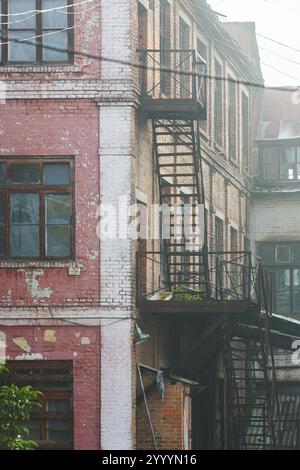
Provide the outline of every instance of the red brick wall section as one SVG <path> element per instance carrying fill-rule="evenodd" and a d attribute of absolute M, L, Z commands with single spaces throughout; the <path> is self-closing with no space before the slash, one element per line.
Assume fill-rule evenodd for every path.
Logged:
<path fill-rule="evenodd" d="M 50 327 L 0 327 L 1 336 L 6 335 L 7 348 L 6 353 L 8 360 L 46 360 L 73 360 L 73 392 L 74 414 L 74 444 L 75 450 L 97 450 L 100 446 L 100 433 L 99 429 L 100 417 L 100 376 L 100 329 L 93 327 L 70 326 Z"/>
<path fill-rule="evenodd" d="M 46 263 L 40 266 L 30 268 L 26 266 L 8 268 L 0 264 L 0 305 L 72 305 L 91 304 L 99 301 L 99 240 L 96 235 L 98 221 L 97 214 L 99 203 L 98 131 L 99 112 L 95 103 L 89 100 L 30 100 L 26 101 L 10 100 L 1 108 L 0 127 L 1 138 L 0 143 L 0 158 L 25 155 L 34 156 L 75 156 L 76 250 L 76 260 L 82 267 L 80 276 L 71 276 L 66 267 L 54 268 Z"/>
<path fill-rule="evenodd" d="M 150 390 L 152 391 L 146 394 L 153 426 L 159 450 L 164 449 L 179 450 L 184 448 L 184 391 L 185 385 L 180 382 L 175 383 L 167 380 L 165 381 L 166 395 L 164 399 L 160 397 L 156 389 Z M 153 442 L 146 411 L 144 400 L 137 405 L 137 449 L 154 449 Z M 143 381 L 146 389 L 149 384 L 156 378 L 152 372 L 143 375 Z"/>

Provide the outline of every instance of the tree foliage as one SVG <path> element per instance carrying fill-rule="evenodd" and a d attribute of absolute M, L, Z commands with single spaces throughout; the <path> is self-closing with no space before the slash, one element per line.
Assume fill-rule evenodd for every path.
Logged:
<path fill-rule="evenodd" d="M 42 394 L 38 391 L 34 391 L 31 386 L 19 387 L 15 385 L 0 386 L 0 450 L 33 450 L 37 448 L 37 443 L 31 440 L 27 439 L 29 432 L 28 426 L 31 411 L 40 407 L 39 399 Z M 4 374 L 8 372 L 6 368 L 0 365 L 0 374 Z"/>

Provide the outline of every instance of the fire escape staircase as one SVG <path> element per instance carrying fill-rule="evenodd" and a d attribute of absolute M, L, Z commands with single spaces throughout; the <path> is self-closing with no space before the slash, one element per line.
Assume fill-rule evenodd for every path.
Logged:
<path fill-rule="evenodd" d="M 226 392 L 227 438 L 227 447 L 231 449 L 252 450 L 274 450 L 281 447 L 281 412 L 277 387 L 275 363 L 274 359 L 270 325 L 272 306 L 272 289 L 265 289 L 265 275 L 262 271 L 260 278 L 261 312 L 254 325 L 247 321 L 241 322 L 232 322 L 224 333 L 224 348 L 223 361 Z M 270 294 L 270 299 L 266 293 Z"/>
<path fill-rule="evenodd" d="M 205 200 L 201 156 L 199 121 L 188 119 L 179 119 L 175 117 L 171 119 L 152 119 L 154 152 L 156 164 L 161 205 L 171 208 L 170 222 L 167 234 L 163 238 L 164 268 L 166 285 L 172 290 L 179 286 L 185 286 L 191 293 L 201 291 L 201 293 L 209 297 L 209 285 L 207 246 L 207 235 L 204 206 Z M 163 228 L 161 233 L 165 233 Z"/>

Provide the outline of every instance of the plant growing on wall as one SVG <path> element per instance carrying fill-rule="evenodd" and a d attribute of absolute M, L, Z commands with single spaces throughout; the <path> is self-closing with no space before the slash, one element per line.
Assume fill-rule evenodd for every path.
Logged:
<path fill-rule="evenodd" d="M 184 286 L 181 286 L 173 290 L 173 300 L 178 301 L 201 301 L 202 299 L 202 293 L 199 289 L 195 290 L 192 290 Z"/>
<path fill-rule="evenodd" d="M 30 414 L 33 410 L 40 407 L 39 399 L 42 394 L 38 391 L 34 391 L 31 386 L 19 387 L 15 385 L 9 385 L 5 386 L 0 386 L 0 450 L 33 450 L 37 448 L 37 443 L 26 438 L 29 433 L 29 427 L 28 429 Z M 7 373 L 8 371 L 5 367 L 0 364 L 0 375 Z"/>

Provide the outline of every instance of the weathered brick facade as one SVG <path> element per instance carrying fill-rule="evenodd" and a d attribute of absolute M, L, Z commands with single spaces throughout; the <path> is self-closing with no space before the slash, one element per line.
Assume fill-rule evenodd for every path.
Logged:
<path fill-rule="evenodd" d="M 11 359 L 72 360 L 74 375 L 75 448 L 114 449 L 152 448 L 142 405 L 136 406 L 136 363 L 141 362 L 158 369 L 171 366 L 177 346 L 170 334 L 170 325 L 154 317 L 144 319 L 136 308 L 136 241 L 130 239 L 100 240 L 96 234 L 104 228 L 100 218 L 99 203 L 118 207 L 119 198 L 128 198 L 128 204 L 140 201 L 148 205 L 159 202 L 157 178 L 153 157 L 151 124 L 140 109 L 140 89 L 137 48 L 141 45 L 146 48 L 159 48 L 159 1 L 103 0 L 95 10 L 75 17 L 75 50 L 83 51 L 91 57 L 76 54 L 74 64 L 55 66 L 6 66 L 0 68 L 0 78 L 7 82 L 7 102 L 0 107 L 0 157 L 29 156 L 72 156 L 75 162 L 76 259 L 67 262 L 53 261 L 0 261 L 0 330 L 8 337 L 7 354 Z M 237 230 L 237 250 L 243 250 L 248 236 L 247 205 L 249 193 L 243 168 L 241 121 L 237 122 L 237 158 L 235 162 L 230 161 L 228 135 L 228 105 L 227 80 L 222 81 L 223 105 L 223 146 L 216 145 L 214 137 L 214 80 L 207 79 L 207 124 L 202 126 L 202 151 L 210 250 L 215 248 L 215 216 L 224 222 L 224 252 L 231 247 L 230 228 Z M 226 44 L 215 40 L 199 9 L 194 9 L 183 1 L 171 0 L 170 5 L 170 48 L 179 48 L 179 17 L 190 26 L 190 49 L 197 49 L 197 38 L 207 44 L 208 76 L 215 75 L 214 61 L 216 56 L 222 65 L 224 76 L 231 75 L 242 81 L 249 80 L 249 70 L 244 65 L 238 46 L 229 53 Z M 184 438 L 183 421 L 191 418 L 183 413 L 187 385 L 168 383 L 164 402 L 155 393 L 149 399 L 160 448 L 184 449 L 190 445 Z M 151 335 L 151 342 L 136 346 L 133 342 L 133 326 L 137 320 Z M 142 25 L 148 24 L 147 33 L 140 44 L 138 36 L 138 3 L 143 5 Z M 237 87 L 237 117 L 240 113 L 242 90 L 248 95 L 251 109 L 252 89 L 240 83 Z M 54 330 L 57 340 L 49 345 L 44 339 L 45 329 Z M 147 241 L 147 248 L 156 248 L 157 242 Z M 222 36 L 229 39 L 219 24 Z M 27 341 L 16 342 L 14 338 L 22 338 Z"/>

